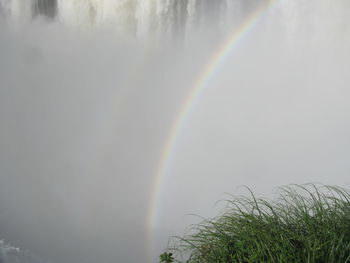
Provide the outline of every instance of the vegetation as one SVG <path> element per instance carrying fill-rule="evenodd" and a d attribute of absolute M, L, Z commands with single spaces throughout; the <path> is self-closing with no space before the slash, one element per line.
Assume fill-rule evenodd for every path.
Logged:
<path fill-rule="evenodd" d="M 227 201 L 228 205 L 224 212 L 219 216 L 211 220 L 205 220 L 201 223 L 191 227 L 191 234 L 181 238 L 175 236 L 175 246 L 167 249 L 176 255 L 176 260 L 170 254 L 170 259 L 160 262 L 221 263 L 345 263 L 350 262 L 350 195 L 348 191 L 339 187 L 309 184 L 301 186 L 296 185 L 281 187 L 278 191 L 278 198 L 274 201 L 269 201 L 265 199 L 256 198 L 249 188 L 250 197 L 239 196 Z M 162 255 L 169 255 L 167 252 Z"/>
<path fill-rule="evenodd" d="M 164 253 L 160 255 L 160 263 L 170 263 L 174 262 L 174 258 L 172 253 L 170 253 L 164 252 Z"/>

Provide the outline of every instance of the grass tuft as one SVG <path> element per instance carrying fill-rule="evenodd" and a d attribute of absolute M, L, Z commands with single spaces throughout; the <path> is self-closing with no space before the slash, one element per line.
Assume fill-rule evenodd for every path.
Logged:
<path fill-rule="evenodd" d="M 176 257 L 178 262 L 207 263 L 307 263 L 350 263 L 350 195 L 348 191 L 340 187 L 321 185 L 309 184 L 305 185 L 295 185 L 280 187 L 277 192 L 278 198 L 274 201 L 269 201 L 265 199 L 255 197 L 252 191 L 248 187 L 249 197 L 239 196 L 227 201 L 228 205 L 223 214 L 211 220 L 204 220 L 200 224 L 192 226 L 190 234 L 184 237 L 175 237 L 176 241 L 174 247 L 168 250 L 172 251 Z M 178 258 L 187 258 L 183 261 L 179 261 Z"/>

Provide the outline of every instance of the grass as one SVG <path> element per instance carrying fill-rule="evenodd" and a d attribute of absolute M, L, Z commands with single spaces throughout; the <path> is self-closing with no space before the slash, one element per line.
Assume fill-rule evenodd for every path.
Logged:
<path fill-rule="evenodd" d="M 160 261 L 164 262 L 218 263 L 345 263 L 350 262 L 350 195 L 348 191 L 340 187 L 310 184 L 301 186 L 297 185 L 280 187 L 277 192 L 278 196 L 273 202 L 265 199 L 256 198 L 251 190 L 247 188 L 249 192 L 249 197 L 239 196 L 227 201 L 228 206 L 220 216 L 210 220 L 205 220 L 199 224 L 191 227 L 191 234 L 184 237 L 177 237 L 173 238 L 174 245 L 165 252 L 163 256 L 170 251 L 176 256 L 170 261 Z"/>

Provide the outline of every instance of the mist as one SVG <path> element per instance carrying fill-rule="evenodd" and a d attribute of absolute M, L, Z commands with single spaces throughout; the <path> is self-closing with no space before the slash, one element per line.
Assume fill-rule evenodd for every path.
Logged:
<path fill-rule="evenodd" d="M 350 149 L 349 62 L 349 4 L 344 0 L 286 0 L 276 1 L 235 46 L 212 76 L 192 107 L 179 133 L 165 175 L 156 227 L 151 229 L 147 220 L 151 205 L 156 175 L 173 125 L 186 98 L 213 55 L 226 40 L 258 6 L 259 1 L 222 0 L 218 1 L 167 1 L 155 14 L 152 8 L 156 1 L 124 1 L 125 5 L 111 10 L 112 2 L 89 1 L 90 5 L 67 5 L 68 1 L 37 1 L 34 9 L 19 2 L 2 0 L 0 8 L 0 239 L 31 252 L 48 262 L 66 263 L 155 262 L 172 235 L 182 235 L 188 225 L 201 220 L 189 213 L 212 218 L 221 208 L 215 201 L 228 197 L 224 193 L 237 194 L 245 193 L 240 186 L 250 186 L 258 196 L 270 196 L 276 187 L 292 183 L 320 182 L 349 188 L 350 184 L 348 177 Z"/>

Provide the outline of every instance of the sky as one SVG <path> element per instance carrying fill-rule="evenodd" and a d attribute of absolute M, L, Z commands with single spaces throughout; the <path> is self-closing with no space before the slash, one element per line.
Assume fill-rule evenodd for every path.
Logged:
<path fill-rule="evenodd" d="M 314 182 L 349 187 L 350 128 L 349 83 L 349 5 L 345 0 L 331 6 L 329 1 L 281 0 L 265 13 L 229 52 L 207 81 L 184 117 L 162 174 L 162 184 L 155 188 L 159 167 L 165 155 L 165 145 L 187 98 L 204 69 L 227 37 L 239 27 L 245 13 L 233 28 L 209 21 L 210 26 L 199 28 L 188 36 L 142 40 L 107 29 L 70 28 L 65 24 L 38 17 L 35 21 L 20 25 L 10 25 L 2 19 L 0 25 L 0 239 L 33 252 L 42 258 L 59 263 L 155 262 L 154 257 L 166 248 L 169 236 L 183 234 L 187 226 L 200 220 L 191 214 L 212 218 L 221 208 L 215 202 L 228 196 L 224 193 L 237 194 L 245 193 L 242 185 L 250 186 L 257 195 L 269 197 L 277 187 L 285 184 Z M 154 225 L 150 225 L 149 214 L 154 202 L 154 190 L 159 191 Z M 241 7 L 247 13 L 255 5 Z"/>

